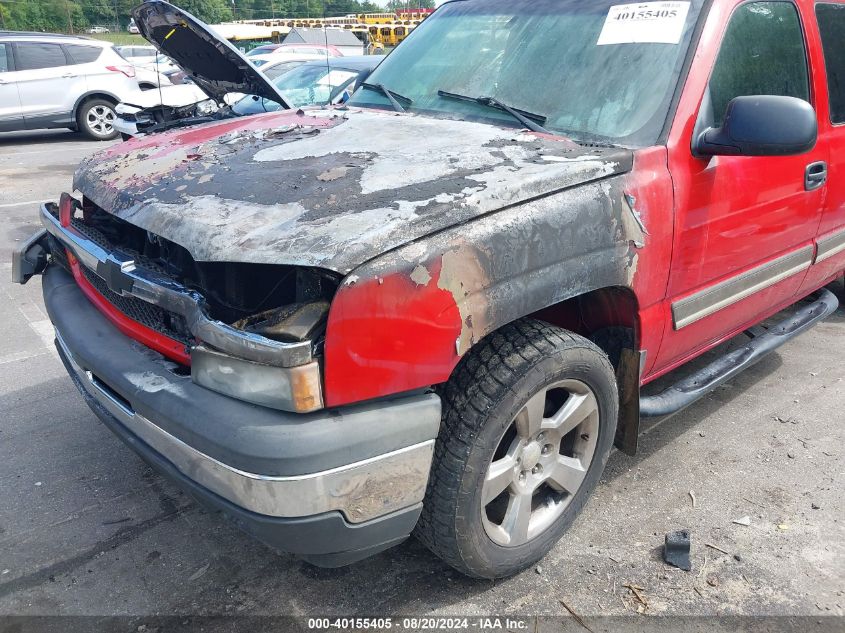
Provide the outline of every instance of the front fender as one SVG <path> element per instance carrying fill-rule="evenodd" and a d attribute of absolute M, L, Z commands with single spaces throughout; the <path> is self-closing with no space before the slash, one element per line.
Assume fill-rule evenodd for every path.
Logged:
<path fill-rule="evenodd" d="M 633 218 L 624 190 L 625 176 L 616 176 L 522 203 L 428 237 L 384 255 L 358 268 L 343 281 L 332 303 L 327 326 L 325 354 L 326 405 L 335 406 L 446 382 L 463 355 L 487 334 L 519 318 L 591 290 L 613 286 L 631 287 L 645 235 Z"/>

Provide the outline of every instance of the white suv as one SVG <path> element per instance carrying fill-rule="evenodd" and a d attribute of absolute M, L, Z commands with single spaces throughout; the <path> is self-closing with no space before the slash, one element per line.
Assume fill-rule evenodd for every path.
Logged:
<path fill-rule="evenodd" d="M 115 104 L 131 98 L 140 90 L 135 78 L 135 68 L 114 51 L 111 44 L 81 37 L 0 31 L 0 132 L 14 130 L 65 127 L 76 130 L 95 140 L 113 139 L 118 134 L 113 125 Z"/>

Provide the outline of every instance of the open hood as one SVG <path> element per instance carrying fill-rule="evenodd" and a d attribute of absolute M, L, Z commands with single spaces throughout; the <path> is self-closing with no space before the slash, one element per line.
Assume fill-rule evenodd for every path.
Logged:
<path fill-rule="evenodd" d="M 159 51 L 174 60 L 207 95 L 219 103 L 223 103 L 226 93 L 237 92 L 256 95 L 278 103 L 285 109 L 289 106 L 267 77 L 227 41 L 216 34 L 213 29 L 190 14 L 167 2 L 160 0 L 148 0 L 131 11 L 142 36 L 155 46 Z"/>

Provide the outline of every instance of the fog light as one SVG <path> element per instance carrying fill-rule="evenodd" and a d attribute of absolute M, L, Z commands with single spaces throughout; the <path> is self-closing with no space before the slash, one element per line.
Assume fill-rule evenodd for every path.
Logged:
<path fill-rule="evenodd" d="M 278 367 L 256 363 L 226 355 L 201 345 L 191 348 L 191 373 L 193 382 L 206 388 L 244 401 L 276 409 L 304 413 L 323 408 L 323 404 L 319 365 L 317 361 L 294 367 Z"/>

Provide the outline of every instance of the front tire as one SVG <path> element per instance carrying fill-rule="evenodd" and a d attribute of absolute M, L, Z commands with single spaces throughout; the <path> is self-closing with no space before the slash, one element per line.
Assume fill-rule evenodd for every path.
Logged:
<path fill-rule="evenodd" d="M 118 137 L 118 131 L 113 127 L 116 116 L 113 103 L 104 99 L 96 98 L 87 100 L 79 106 L 76 117 L 77 124 L 79 131 L 92 140 L 110 140 Z"/>
<path fill-rule="evenodd" d="M 525 319 L 506 326 L 480 343 L 463 360 L 445 388 L 443 395 L 443 418 L 424 506 L 415 534 L 432 551 L 450 565 L 468 576 L 495 578 L 509 576 L 536 563 L 552 548 L 580 511 L 599 480 L 612 446 L 618 413 L 618 397 L 614 372 L 605 353 L 587 339 L 539 321 Z"/>

